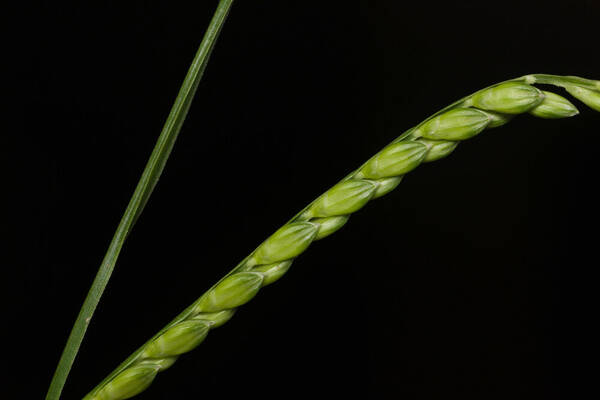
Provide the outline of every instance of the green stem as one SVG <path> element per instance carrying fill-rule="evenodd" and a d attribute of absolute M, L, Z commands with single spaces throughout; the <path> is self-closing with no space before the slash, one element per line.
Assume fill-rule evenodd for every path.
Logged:
<path fill-rule="evenodd" d="M 568 86 L 577 86 L 592 90 L 600 90 L 600 86 L 598 81 L 591 80 L 579 77 L 573 76 L 560 76 L 544 74 L 534 74 L 523 77 L 525 81 L 532 83 L 555 85 L 564 88 Z"/>
<path fill-rule="evenodd" d="M 232 4 L 234 0 L 220 0 L 219 4 L 190 67 L 151 155 L 115 233 L 90 289 L 77 317 L 66 344 L 46 396 L 46 400 L 55 400 L 59 399 L 67 378 L 93 314 L 103 293 L 112 273 L 118 257 L 128 234 L 143 210 L 164 168 L 179 133 L 207 64 L 213 48 Z"/>

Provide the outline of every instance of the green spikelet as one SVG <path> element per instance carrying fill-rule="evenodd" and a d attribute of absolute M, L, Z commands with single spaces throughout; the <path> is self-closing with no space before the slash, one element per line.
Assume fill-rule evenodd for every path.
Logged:
<path fill-rule="evenodd" d="M 355 212 L 364 206 L 372 197 L 376 189 L 376 184 L 367 180 L 351 179 L 340 183 L 329 190 L 316 201 L 310 209 L 310 213 L 314 217 L 325 217 L 349 214 Z"/>
<path fill-rule="evenodd" d="M 451 141 L 438 141 L 434 140 L 420 139 L 419 141 L 427 145 L 429 149 L 425 158 L 422 162 L 430 162 L 438 160 L 443 158 L 447 156 L 454 151 L 458 144 L 457 142 Z"/>
<path fill-rule="evenodd" d="M 475 107 L 496 112 L 510 114 L 518 114 L 526 112 L 541 103 L 544 98 L 543 93 L 538 89 L 525 83 L 519 82 L 508 82 L 482 91 L 476 94 L 472 98 L 472 103 Z"/>
<path fill-rule="evenodd" d="M 570 117 L 578 114 L 579 112 L 573 104 L 563 97 L 551 92 L 543 91 L 545 98 L 541 103 L 529 111 L 529 113 L 539 118 L 554 119 Z"/>
<path fill-rule="evenodd" d="M 455 141 L 468 139 L 478 134 L 487 127 L 492 118 L 485 112 L 471 108 L 457 108 L 446 112 L 426 122 L 415 134 L 431 140 L 438 140 Z"/>
<path fill-rule="evenodd" d="M 428 147 L 418 142 L 401 142 L 390 145 L 381 151 L 381 152 L 366 163 L 357 175 L 364 178 L 375 179 L 386 178 L 405 174 L 417 167 L 422 161 L 425 156 Z"/>
<path fill-rule="evenodd" d="M 581 101 L 588 106 L 596 111 L 600 111 L 600 86 L 598 90 L 591 90 L 586 88 L 575 86 L 565 86 L 566 90 L 574 97 Z"/>
<path fill-rule="evenodd" d="M 349 218 L 348 216 L 333 216 L 335 217 L 320 218 L 314 219 L 310 221 L 316 224 L 319 224 L 320 228 L 315 240 L 318 240 L 326 237 L 332 234 L 338 230 L 345 225 Z"/>
<path fill-rule="evenodd" d="M 145 390 L 153 381 L 159 369 L 157 366 L 149 365 L 138 365 L 127 369 L 118 375 L 101 390 L 95 398 L 97 400 L 121 400 L 130 398 Z"/>
<path fill-rule="evenodd" d="M 397 176 L 395 177 L 385 178 L 374 181 L 377 183 L 377 188 L 373 197 L 375 199 L 380 197 L 390 192 L 398 186 L 402 180 L 404 176 Z"/>
<path fill-rule="evenodd" d="M 292 264 L 291 260 L 281 262 L 267 265 L 263 265 L 253 268 L 253 271 L 261 273 L 264 277 L 263 281 L 262 286 L 268 285 L 276 281 L 282 277 L 289 269 Z"/>
<path fill-rule="evenodd" d="M 205 321 L 199 320 L 192 320 L 188 321 L 184 321 L 174 326 L 150 343 L 143 352 L 143 357 L 148 358 L 160 358 L 182 354 L 191 350 L 200 344 L 205 338 L 209 332 L 210 324 Z"/>
<path fill-rule="evenodd" d="M 224 279 L 201 298 L 197 308 L 198 312 L 215 312 L 227 309 L 232 309 L 244 304 L 254 297 L 262 286 L 263 278 L 262 274 L 255 272 L 241 272 L 230 275 Z"/>
<path fill-rule="evenodd" d="M 308 222 L 297 222 L 285 226 L 277 231 L 262 244 L 256 251 L 252 258 L 254 264 L 269 264 L 293 258 L 304 252 L 314 239 L 318 232 L 318 225 Z"/>

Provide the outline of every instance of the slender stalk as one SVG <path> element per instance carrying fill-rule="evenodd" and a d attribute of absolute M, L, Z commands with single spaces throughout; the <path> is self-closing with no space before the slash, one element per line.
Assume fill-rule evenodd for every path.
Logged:
<path fill-rule="evenodd" d="M 209 25 L 165 123 L 152 153 L 120 222 L 85 300 L 81 308 L 70 334 L 47 393 L 46 400 L 57 400 L 60 396 L 65 383 L 94 312 L 109 280 L 115 266 L 119 254 L 128 235 L 144 208 L 157 183 L 168 159 L 186 116 L 215 44 L 233 1 L 234 0 L 221 0 Z"/>

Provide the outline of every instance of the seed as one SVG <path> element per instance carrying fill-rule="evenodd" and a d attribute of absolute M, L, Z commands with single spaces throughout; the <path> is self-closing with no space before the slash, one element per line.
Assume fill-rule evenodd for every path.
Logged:
<path fill-rule="evenodd" d="M 262 286 L 268 285 L 276 281 L 282 277 L 289 269 L 292 264 L 291 260 L 281 262 L 267 265 L 262 265 L 252 269 L 253 271 L 260 272 L 264 277 L 263 281 Z"/>
<path fill-rule="evenodd" d="M 422 162 L 429 162 L 438 160 L 445 157 L 454 151 L 454 150 L 458 144 L 457 142 L 449 141 L 438 141 L 434 140 L 420 139 L 419 141 L 427 145 L 429 149 L 425 158 Z"/>
<path fill-rule="evenodd" d="M 457 108 L 446 112 L 428 121 L 419 128 L 417 134 L 427 139 L 436 140 L 446 140 L 450 141 L 463 140 L 470 138 L 476 135 L 486 128 L 491 121 L 491 117 L 483 111 L 471 108 Z"/>
<path fill-rule="evenodd" d="M 376 184 L 367 180 L 351 179 L 335 185 L 317 200 L 310 209 L 313 217 L 325 217 L 349 214 L 355 212 L 364 206 L 372 197 L 376 189 Z"/>
<path fill-rule="evenodd" d="M 122 372 L 113 379 L 100 391 L 96 397 L 99 400 L 118 400 L 127 399 L 136 395 L 146 389 L 153 381 L 159 368 L 157 366 L 141 364 L 131 367 Z"/>
<path fill-rule="evenodd" d="M 540 103 L 544 97 L 543 93 L 538 89 L 530 85 L 519 82 L 508 82 L 479 92 L 472 97 L 472 102 L 473 106 L 486 110 L 509 114 L 519 114 L 528 111 Z"/>
<path fill-rule="evenodd" d="M 154 366 L 158 368 L 159 372 L 167 369 L 173 365 L 177 359 L 179 357 L 175 356 L 170 356 L 172 357 L 167 357 L 159 359 L 146 359 L 139 362 L 139 365 L 143 365 Z"/>
<path fill-rule="evenodd" d="M 513 115 L 509 114 L 504 114 L 490 111 L 486 111 L 491 120 L 489 124 L 487 125 L 486 129 L 491 128 L 495 128 L 503 125 L 511 121 L 513 117 Z"/>
<path fill-rule="evenodd" d="M 230 319 L 235 313 L 235 309 L 227 309 L 225 310 L 211 313 L 207 312 L 197 314 L 193 317 L 194 319 L 206 321 L 210 326 L 211 329 L 216 328 L 222 325 Z"/>
<path fill-rule="evenodd" d="M 600 111 L 600 91 L 592 90 L 586 88 L 575 86 L 566 86 L 565 89 L 573 96 L 596 111 Z M 596 84 L 598 85 L 600 89 L 600 85 Z"/>
<path fill-rule="evenodd" d="M 177 324 L 168 330 L 160 336 L 152 341 L 145 349 L 142 356 L 146 358 L 160 358 L 177 355 L 190 351 L 197 346 L 204 340 L 208 333 L 211 325 L 205 321 L 199 320 L 189 320 Z"/>
<path fill-rule="evenodd" d="M 254 272 L 240 272 L 230 275 L 224 279 L 202 297 L 197 307 L 197 311 L 202 312 L 215 312 L 227 309 L 232 309 L 244 304 L 254 297 L 262 286 L 263 278 L 262 274 Z"/>
<path fill-rule="evenodd" d="M 285 226 L 281 228 L 265 241 L 256 251 L 252 258 L 253 265 L 267 264 L 271 264 L 276 262 L 290 259 L 295 257 L 302 253 L 311 244 L 318 232 L 318 226 L 309 222 L 297 222 Z"/>
<path fill-rule="evenodd" d="M 549 119 L 553 119 L 570 117 L 578 114 L 579 112 L 573 104 L 563 97 L 551 92 L 543 91 L 545 98 L 541 103 L 529 111 L 529 113 L 537 117 Z"/>
<path fill-rule="evenodd" d="M 409 172 L 418 166 L 422 161 L 425 156 L 427 149 L 426 145 L 416 142 L 400 142 L 388 146 L 366 163 L 357 175 L 357 177 L 372 179 L 378 179 L 402 175 Z"/>
<path fill-rule="evenodd" d="M 344 215 L 345 216 L 337 216 L 325 218 L 319 218 L 311 220 L 312 223 L 318 224 L 320 228 L 315 240 L 319 240 L 328 236 L 340 229 L 348 221 L 349 217 Z"/>
<path fill-rule="evenodd" d="M 378 185 L 374 195 L 373 199 L 380 197 L 388 193 L 397 187 L 402 180 L 404 176 L 399 176 L 395 177 L 385 178 L 375 181 Z"/>

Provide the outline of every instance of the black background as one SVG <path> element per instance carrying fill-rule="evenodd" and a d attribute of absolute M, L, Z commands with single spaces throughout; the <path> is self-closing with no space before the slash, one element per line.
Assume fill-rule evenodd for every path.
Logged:
<path fill-rule="evenodd" d="M 282 280 L 265 289 L 224 327 L 212 332 L 202 345 L 159 376 L 140 399 L 207 398 L 356 397 L 379 399 L 571 399 L 590 389 L 597 393 L 597 375 L 587 363 L 598 359 L 596 244 L 597 184 L 600 115 L 575 101 L 582 114 L 569 120 L 546 121 L 524 116 L 460 145 L 449 158 L 417 168 L 396 190 L 357 213 L 342 231 L 310 247 Z M 234 5 L 171 158 L 145 212 L 127 242 L 86 337 L 64 392 L 64 399 L 79 399 L 127 356 L 301 208 L 405 130 L 446 105 L 489 84 L 529 73 L 572 74 L 599 80 L 598 29 L 599 3 L 593 0 L 565 2 L 472 1 L 403 3 L 394 1 L 296 2 L 238 0 Z M 4 117 L 18 126 L 2 133 L 6 207 L 4 252 L 7 328 L 3 331 L 19 354 L 9 358 L 10 383 L 18 383 L 19 398 L 42 398 L 74 320 L 217 3 L 213 1 L 180 2 L 118 1 L 69 3 L 38 2 L 21 11 L 9 39 L 16 54 L 7 59 L 16 72 L 5 76 L 15 110 Z"/>

